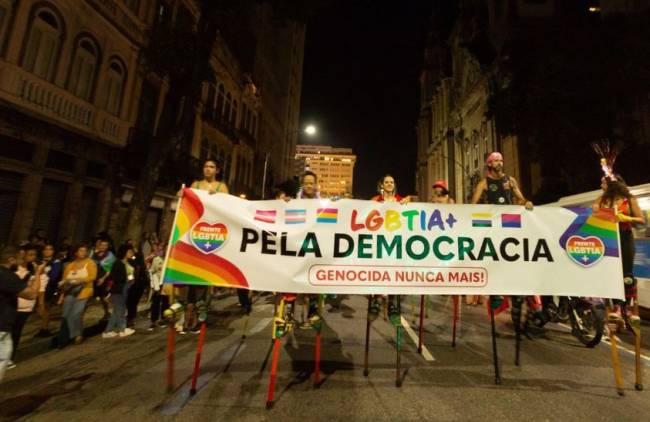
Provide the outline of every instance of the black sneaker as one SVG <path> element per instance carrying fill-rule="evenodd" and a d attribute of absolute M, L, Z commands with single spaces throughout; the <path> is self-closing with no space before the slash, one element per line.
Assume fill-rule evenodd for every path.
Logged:
<path fill-rule="evenodd" d="M 45 330 L 41 329 L 34 335 L 34 337 L 43 338 L 51 337 L 52 335 L 52 334 L 49 330 Z"/>

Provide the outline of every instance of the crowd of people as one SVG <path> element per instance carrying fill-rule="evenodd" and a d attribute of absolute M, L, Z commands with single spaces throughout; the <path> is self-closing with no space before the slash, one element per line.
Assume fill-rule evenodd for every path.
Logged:
<path fill-rule="evenodd" d="M 39 318 L 39 328 L 36 337 L 54 337 L 53 344 L 61 348 L 71 343 L 77 345 L 84 342 L 84 316 L 90 303 L 94 301 L 101 305 L 106 326 L 101 338 L 107 339 L 132 336 L 139 305 L 146 291 L 150 309 L 150 331 L 166 324 L 163 313 L 168 308 L 180 307 L 179 317 L 174 323 L 180 333 L 199 333 L 201 307 L 210 302 L 214 290 L 204 286 L 175 286 L 162 284 L 165 247 L 153 234 L 145 234 L 139 243 L 129 240 L 117 247 L 106 232 L 99 233 L 90 246 L 83 244 L 71 246 L 66 238 L 59 247 L 45 239 L 41 232 L 37 232 L 29 241 L 19 247 L 5 246 L 0 251 L 0 381 L 6 368 L 13 368 L 24 326 L 30 317 Z M 602 183 L 603 195 L 594 206 L 615 208 L 620 222 L 626 290 L 630 298 L 636 294 L 630 259 L 633 254 L 630 227 L 642 221 L 637 203 L 619 176 L 606 174 Z M 496 152 L 489 155 L 486 162 L 487 174 L 478 184 L 471 203 L 485 202 L 496 205 L 520 204 L 532 210 L 533 204 L 525 199 L 515 179 L 505 174 L 502 155 Z M 204 162 L 202 179 L 193 183 L 190 187 L 213 193 L 228 193 L 228 186 L 219 178 L 222 167 L 218 160 L 209 159 Z M 388 174 L 378 181 L 378 193 L 372 201 L 408 203 L 411 197 L 398 195 L 395 178 Z M 317 174 L 308 171 L 301 178 L 301 185 L 295 199 L 319 199 Z M 431 202 L 454 204 L 445 180 L 434 182 Z M 308 323 L 317 324 L 320 320 L 318 303 L 314 295 L 308 295 Z M 389 319 L 398 325 L 401 311 L 398 298 L 387 297 Z M 241 289 L 238 294 L 240 304 L 248 314 L 251 310 L 251 302 L 248 291 Z M 57 307 L 61 308 L 61 322 L 55 337 L 51 329 L 51 316 Z M 374 320 L 379 312 L 378 297 L 371 297 L 368 317 Z M 276 189 L 275 199 L 292 200 L 293 194 Z M 466 297 L 468 305 L 480 303 L 481 296 Z"/>

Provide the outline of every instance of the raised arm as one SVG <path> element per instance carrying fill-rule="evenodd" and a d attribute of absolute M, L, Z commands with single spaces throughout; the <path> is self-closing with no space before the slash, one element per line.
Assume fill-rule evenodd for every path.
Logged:
<path fill-rule="evenodd" d="M 482 179 L 478 184 L 475 189 L 472 198 L 471 203 L 474 204 L 478 204 L 481 198 L 481 197 L 487 188 L 487 183 L 486 179 Z"/>
<path fill-rule="evenodd" d="M 511 177 L 510 178 L 510 182 L 512 187 L 513 193 L 519 204 L 520 205 L 524 205 L 528 210 L 532 210 L 533 206 L 532 202 L 528 201 L 523 195 L 515 178 Z"/>

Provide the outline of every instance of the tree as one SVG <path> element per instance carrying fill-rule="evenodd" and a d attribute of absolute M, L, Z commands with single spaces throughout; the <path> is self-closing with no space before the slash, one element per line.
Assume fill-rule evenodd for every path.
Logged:
<path fill-rule="evenodd" d="M 173 22 L 164 15 L 154 27 L 148 44 L 142 54 L 142 62 L 144 70 L 152 73 L 166 81 L 168 87 L 156 132 L 152 137 L 146 150 L 145 157 L 141 157 L 142 169 L 130 203 L 125 238 L 139 239 L 147 209 L 153 198 L 161 172 L 162 167 L 174 153 L 187 150 L 192 138 L 197 109 L 201 98 L 203 83 L 213 78 L 210 63 L 212 50 L 217 38 L 220 25 L 243 8 L 249 6 L 252 1 L 242 0 L 203 0 L 198 2 L 200 13 L 198 23 L 188 20 L 177 19 Z"/>

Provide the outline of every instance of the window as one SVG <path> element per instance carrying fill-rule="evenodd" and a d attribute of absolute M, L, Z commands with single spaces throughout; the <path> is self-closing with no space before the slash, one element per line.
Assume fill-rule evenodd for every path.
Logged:
<path fill-rule="evenodd" d="M 107 75 L 105 109 L 110 113 L 114 115 L 119 116 L 121 108 L 122 100 L 126 78 L 126 73 L 124 69 L 124 65 L 117 59 L 112 59 L 109 66 Z"/>
<path fill-rule="evenodd" d="M 62 24 L 49 9 L 38 9 L 34 17 L 29 32 L 28 40 L 23 55 L 23 66 L 26 70 L 35 74 L 40 77 L 51 81 L 54 77 L 55 67 L 61 47 L 63 35 L 63 31 Z"/>
<path fill-rule="evenodd" d="M 216 90 L 214 86 L 215 85 L 209 84 L 208 87 L 207 96 L 205 104 L 205 109 L 206 111 L 210 110 L 211 111 L 214 107 L 214 103 L 216 94 Z"/>
<path fill-rule="evenodd" d="M 242 108 L 243 106 L 242 115 L 242 121 L 240 127 L 244 130 L 242 131 L 247 131 L 246 123 L 246 119 L 248 114 L 248 108 L 246 103 L 243 103 Z"/>
<path fill-rule="evenodd" d="M 221 83 L 219 86 L 218 93 L 216 110 L 215 117 L 219 117 L 223 112 L 224 103 L 225 97 L 225 91 L 224 87 Z"/>
<path fill-rule="evenodd" d="M 238 107 L 238 103 L 237 101 L 233 101 L 232 111 L 231 120 L 232 123 L 235 128 L 237 127 L 237 119 Z"/>
<path fill-rule="evenodd" d="M 0 50 L 1 52 L 4 44 L 4 35 L 7 25 L 8 18 L 9 16 L 9 12 L 7 8 L 4 4 L 0 4 Z"/>
<path fill-rule="evenodd" d="M 90 38 L 81 37 L 78 42 L 75 49 L 68 81 L 68 90 L 77 96 L 89 102 L 92 93 L 99 56 L 99 51 L 97 46 Z"/>
<path fill-rule="evenodd" d="M 231 104 L 232 98 L 230 93 L 227 93 L 226 98 L 224 114 L 225 118 L 226 121 L 230 121 L 231 108 Z"/>

